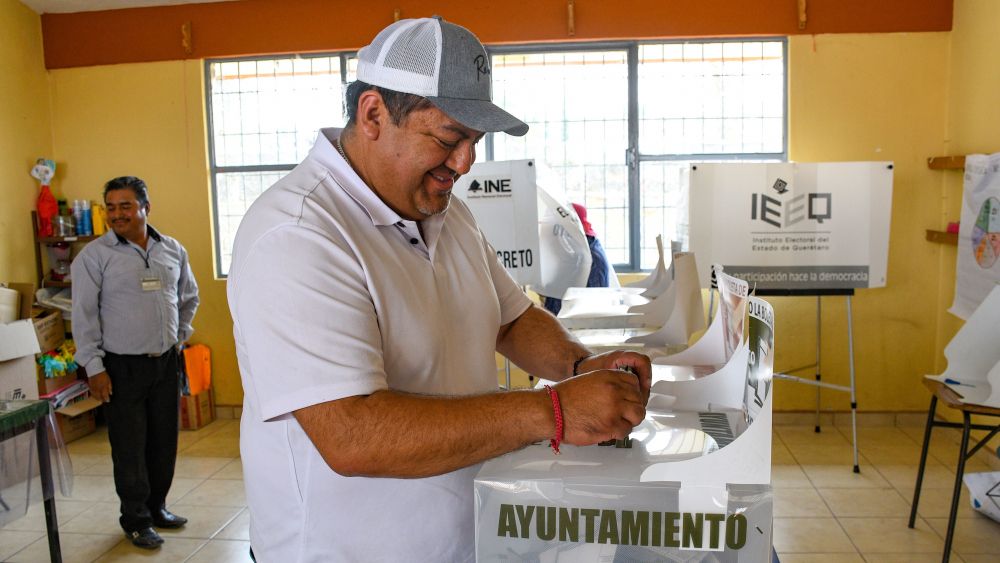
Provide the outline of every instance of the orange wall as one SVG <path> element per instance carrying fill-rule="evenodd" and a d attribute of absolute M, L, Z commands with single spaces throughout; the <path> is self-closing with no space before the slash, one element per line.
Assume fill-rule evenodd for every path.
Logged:
<path fill-rule="evenodd" d="M 42 18 L 46 68 L 50 69 L 107 64 L 248 55 L 358 49 L 393 19 L 396 8 L 402 17 L 421 17 L 437 14 L 475 30 L 483 42 L 488 43 L 715 36 L 942 31 L 951 30 L 953 0 L 807 0 L 807 28 L 798 29 L 798 0 L 627 0 L 618 3 L 601 0 L 575 0 L 575 35 L 569 36 L 566 0 L 513 0 L 489 2 L 446 0 L 369 0 L 365 2 L 338 0 L 245 0 L 239 1 L 64 14 L 44 14 Z M 193 48 L 188 53 L 182 45 L 182 25 L 190 23 Z"/>

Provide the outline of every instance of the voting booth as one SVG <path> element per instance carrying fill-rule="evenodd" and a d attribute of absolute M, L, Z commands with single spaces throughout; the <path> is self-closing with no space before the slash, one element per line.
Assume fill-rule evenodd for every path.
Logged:
<path fill-rule="evenodd" d="M 582 562 L 629 561 L 700 561 L 759 562 L 771 559 L 773 503 L 770 480 L 773 343 L 773 310 L 765 301 L 750 297 L 749 338 L 740 345 L 746 349 L 747 362 L 736 375 L 739 385 L 718 392 L 737 396 L 735 409 L 710 409 L 706 404 L 692 410 L 675 409 L 651 396 L 646 418 L 631 434 L 632 448 L 563 445 L 557 457 L 547 445 L 537 444 L 486 462 L 475 479 L 477 560 L 481 562 L 508 561 Z M 734 397 L 720 397 L 720 403 L 729 403 Z M 683 387 L 674 387 L 675 394 L 684 395 Z"/>
<path fill-rule="evenodd" d="M 463 200 L 469 207 L 487 240 L 494 248 L 500 262 L 519 285 L 538 284 L 541 280 L 539 254 L 538 209 L 534 160 L 491 161 L 474 164 L 469 173 L 461 177 L 454 186 L 452 193 Z"/>

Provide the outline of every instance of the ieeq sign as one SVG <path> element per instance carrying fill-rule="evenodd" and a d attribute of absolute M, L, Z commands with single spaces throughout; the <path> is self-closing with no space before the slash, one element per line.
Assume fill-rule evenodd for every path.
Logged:
<path fill-rule="evenodd" d="M 515 160 L 476 163 L 469 173 L 460 178 L 453 189 L 453 194 L 461 198 L 470 208 L 487 239 L 496 251 L 498 259 L 519 285 L 539 284 L 540 280 L 538 218 L 535 166 L 533 160 Z"/>
<path fill-rule="evenodd" d="M 753 289 L 812 290 L 885 287 L 886 279 L 893 173 L 892 162 L 844 162 L 840 163 L 737 163 L 692 165 L 690 172 L 689 247 L 698 257 L 703 283 L 709 279 L 708 264 L 721 263 L 727 274 L 748 281 Z"/>

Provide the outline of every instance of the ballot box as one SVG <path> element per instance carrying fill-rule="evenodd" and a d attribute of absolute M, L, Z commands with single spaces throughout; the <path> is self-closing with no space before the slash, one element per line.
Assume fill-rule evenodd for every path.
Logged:
<path fill-rule="evenodd" d="M 671 390 L 677 397 L 652 396 L 645 420 L 631 432 L 631 448 L 618 445 L 576 447 L 564 444 L 558 456 L 545 444 L 536 444 L 485 463 L 475 479 L 476 561 L 601 562 L 671 561 L 752 562 L 770 561 L 773 535 L 773 501 L 770 470 L 772 415 L 773 311 L 765 301 L 750 296 L 748 335 L 736 357 L 746 357 L 746 368 L 695 377 L 688 381 L 702 401 L 686 400 L 685 381 L 672 381 Z M 714 381 L 738 376 L 743 384 L 737 388 L 719 381 L 719 396 L 712 396 L 698 380 Z M 732 401 L 733 393 L 742 394 L 741 402 Z M 739 405 L 738 409 L 712 405 Z"/>

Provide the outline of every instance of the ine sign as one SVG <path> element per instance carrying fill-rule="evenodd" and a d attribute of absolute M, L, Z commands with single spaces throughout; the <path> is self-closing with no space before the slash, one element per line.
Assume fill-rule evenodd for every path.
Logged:
<path fill-rule="evenodd" d="M 843 163 L 701 164 L 693 165 L 690 174 L 690 247 L 703 266 L 700 279 L 709 280 L 708 264 L 721 263 L 726 273 L 749 282 L 752 288 L 781 290 L 821 290 L 879 287 L 886 286 L 886 278 L 893 171 L 891 162 L 847 162 Z"/>
<path fill-rule="evenodd" d="M 540 280 L 538 220 L 538 210 L 534 162 L 530 160 L 492 161 L 475 164 L 469 173 L 461 177 L 453 188 L 453 193 L 462 199 L 469 207 L 490 244 L 495 248 L 498 259 L 519 285 L 537 284 Z"/>

